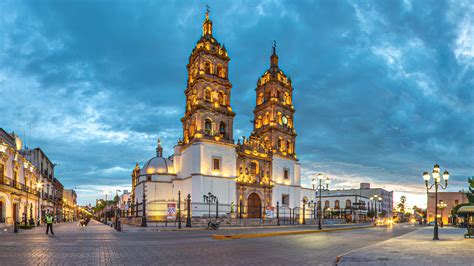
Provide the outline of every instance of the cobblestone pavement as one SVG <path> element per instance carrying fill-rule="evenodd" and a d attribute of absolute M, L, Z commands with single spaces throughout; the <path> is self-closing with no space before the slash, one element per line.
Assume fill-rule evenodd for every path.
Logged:
<path fill-rule="evenodd" d="M 439 235 L 440 241 L 433 241 L 433 227 L 426 227 L 419 230 L 370 246 L 355 250 L 341 257 L 338 265 L 344 266 L 351 265 L 401 265 L 405 266 L 410 265 L 427 265 L 431 266 L 442 265 L 470 265 L 474 266 L 474 239 L 464 239 L 463 235 L 467 229 L 454 228 L 450 227 L 440 228 Z"/>
<path fill-rule="evenodd" d="M 73 224 L 65 224 L 55 227 L 55 236 L 45 236 L 43 228 L 27 231 L 23 230 L 18 234 L 0 234 L 0 265 L 159 265 L 254 265 L 258 264 L 285 265 L 291 264 L 306 265 L 334 265 L 336 256 L 354 249 L 373 244 L 415 230 L 413 226 L 382 227 L 316 234 L 286 236 L 251 239 L 227 240 L 213 240 L 210 236 L 217 232 L 200 230 L 188 231 L 152 232 L 148 231 L 126 232 L 116 232 L 111 228 L 92 220 L 88 227 L 80 228 Z"/>

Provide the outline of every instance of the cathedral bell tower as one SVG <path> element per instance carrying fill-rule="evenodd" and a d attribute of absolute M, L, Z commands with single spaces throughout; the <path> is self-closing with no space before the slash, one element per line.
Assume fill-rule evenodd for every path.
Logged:
<path fill-rule="evenodd" d="M 230 143 L 234 144 L 233 135 L 233 121 L 235 114 L 232 110 L 230 103 L 231 90 L 232 86 L 228 78 L 228 63 L 230 60 L 224 45 L 222 45 L 213 37 L 212 26 L 212 22 L 209 18 L 209 10 L 207 10 L 205 19 L 202 28 L 202 35 L 192 52 L 189 58 L 189 62 L 187 66 L 188 76 L 187 87 L 185 91 L 186 99 L 186 108 L 185 114 L 181 121 L 183 125 L 183 144 L 187 144 L 195 139 L 206 139 L 218 142 Z"/>
<path fill-rule="evenodd" d="M 272 49 L 272 54 L 270 58 L 270 67 L 260 78 L 257 83 L 256 94 L 256 106 L 254 110 L 254 130 L 253 134 L 260 137 L 264 142 L 267 148 L 273 151 L 273 154 L 277 154 L 292 159 L 296 159 L 295 148 L 296 132 L 294 126 L 294 108 L 292 98 L 293 90 L 290 77 L 289 79 L 278 66 L 278 56 L 276 53 L 276 45 L 274 41 Z"/>

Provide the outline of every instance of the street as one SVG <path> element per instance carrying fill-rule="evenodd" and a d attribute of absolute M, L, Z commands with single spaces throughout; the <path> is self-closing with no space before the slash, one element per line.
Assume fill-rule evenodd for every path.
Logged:
<path fill-rule="evenodd" d="M 151 230 L 116 232 L 112 229 L 95 221 L 91 221 L 88 227 L 80 228 L 75 224 L 71 223 L 54 226 L 55 236 L 45 236 L 43 228 L 27 231 L 21 230 L 19 234 L 0 234 L 0 264 L 8 265 L 15 264 L 65 264 L 70 265 L 125 264 L 174 264 L 205 265 L 231 264 L 235 265 L 254 264 L 301 264 L 334 265 L 337 256 L 355 249 L 368 246 L 385 240 L 411 232 L 417 228 L 412 225 L 396 225 L 392 227 L 380 227 L 323 233 L 234 240 L 215 240 L 210 237 L 217 231 L 206 231 L 202 230 L 157 232 Z M 253 232 L 257 229 L 246 229 L 242 230 L 221 230 L 216 232 L 226 234 Z"/>

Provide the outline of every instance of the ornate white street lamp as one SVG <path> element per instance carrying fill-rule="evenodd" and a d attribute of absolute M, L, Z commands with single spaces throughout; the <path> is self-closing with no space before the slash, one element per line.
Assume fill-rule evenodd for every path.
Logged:
<path fill-rule="evenodd" d="M 313 178 L 311 182 L 313 186 L 313 190 L 318 190 L 318 194 L 319 198 L 318 203 L 318 210 L 319 214 L 318 225 L 318 229 L 321 230 L 322 228 L 322 221 L 323 217 L 322 212 L 322 202 L 321 204 L 322 198 L 322 191 L 329 191 L 328 187 L 331 181 L 330 181 L 329 177 L 324 178 L 324 176 L 321 172 L 317 175 L 317 179 Z M 323 185 L 323 181 L 324 179 L 325 186 Z"/>
<path fill-rule="evenodd" d="M 424 172 L 423 174 L 423 178 L 425 182 L 425 185 L 427 189 L 427 192 L 433 188 L 434 186 L 435 188 L 435 216 L 434 235 L 433 240 L 439 240 L 438 233 L 438 220 L 437 216 L 438 208 L 438 188 L 445 189 L 448 187 L 449 172 L 444 170 L 443 177 L 445 185 L 443 186 L 441 181 L 440 168 L 438 164 L 435 164 L 433 170 L 432 175 L 434 182 L 433 184 L 429 185 L 429 182 L 431 177 L 429 173 L 428 172 Z"/>

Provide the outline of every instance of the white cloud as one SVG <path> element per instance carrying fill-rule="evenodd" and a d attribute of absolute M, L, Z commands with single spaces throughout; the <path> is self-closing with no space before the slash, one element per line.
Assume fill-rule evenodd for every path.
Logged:
<path fill-rule="evenodd" d="M 474 62 L 474 23 L 473 19 L 470 14 L 467 14 L 458 26 L 458 30 L 457 37 L 455 41 L 455 45 L 454 52 L 455 56 L 459 63 L 467 65 L 472 66 Z"/>

